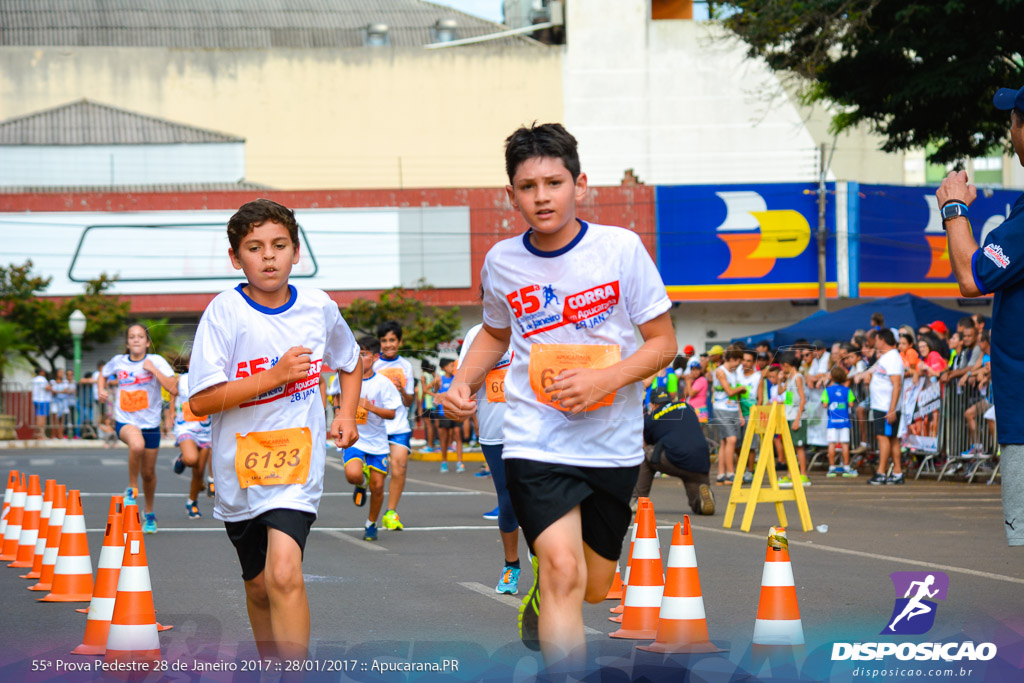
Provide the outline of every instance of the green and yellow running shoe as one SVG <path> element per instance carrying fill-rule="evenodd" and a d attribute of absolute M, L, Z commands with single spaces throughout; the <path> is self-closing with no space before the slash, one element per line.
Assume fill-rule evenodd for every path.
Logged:
<path fill-rule="evenodd" d="M 389 510 L 384 514 L 382 522 L 385 529 L 392 530 L 403 530 L 404 527 L 397 512 L 394 510 Z"/>
<path fill-rule="evenodd" d="M 539 564 L 537 559 L 534 555 L 531 559 L 534 575 L 534 581 L 533 585 L 520 606 L 518 616 L 519 634 L 524 645 L 530 650 L 540 650 L 538 622 L 539 618 Z"/>

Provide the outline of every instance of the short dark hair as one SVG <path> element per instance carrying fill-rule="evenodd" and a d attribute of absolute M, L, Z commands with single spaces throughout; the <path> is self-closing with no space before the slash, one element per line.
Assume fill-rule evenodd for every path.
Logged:
<path fill-rule="evenodd" d="M 439 362 L 440 367 L 443 369 L 447 367 L 451 364 L 458 362 L 453 358 L 448 357 L 446 358 L 441 358 Z"/>
<path fill-rule="evenodd" d="M 390 332 L 394 333 L 400 342 L 403 337 L 403 329 L 400 322 L 393 320 L 389 320 L 382 323 L 377 327 L 376 334 L 377 338 L 380 339 L 387 335 Z"/>
<path fill-rule="evenodd" d="M 870 315 L 870 320 L 871 324 L 877 326 L 884 326 L 884 315 L 880 312 L 876 312 Z"/>
<path fill-rule="evenodd" d="M 514 183 L 513 179 L 520 165 L 531 158 L 546 157 L 561 159 L 575 182 L 579 176 L 581 171 L 576 139 L 559 123 L 550 123 L 538 125 L 534 122 L 529 128 L 522 126 L 505 139 L 505 157 L 506 169 L 510 184 Z"/>
<path fill-rule="evenodd" d="M 749 354 L 752 358 L 756 360 L 758 354 L 752 349 L 743 349 L 742 352 L 742 357 L 744 357 Z"/>
<path fill-rule="evenodd" d="M 1024 111 L 1016 108 L 1011 110 L 1011 117 L 1015 124 L 1020 122 L 1024 122 Z"/>
<path fill-rule="evenodd" d="M 835 364 L 830 371 L 830 376 L 833 381 L 838 384 L 843 384 L 847 381 L 848 375 L 847 371 L 839 364 Z"/>
<path fill-rule="evenodd" d="M 357 341 L 357 342 L 361 350 L 369 351 L 372 354 L 379 354 L 381 347 L 379 339 L 369 335 L 362 335 Z"/>
<path fill-rule="evenodd" d="M 421 371 L 427 373 L 433 373 L 436 369 L 434 365 L 425 359 L 421 359 Z"/>
<path fill-rule="evenodd" d="M 743 356 L 743 350 L 733 347 L 728 348 L 723 356 L 726 361 L 737 360 L 742 360 Z"/>
<path fill-rule="evenodd" d="M 885 344 L 892 347 L 896 346 L 896 340 L 895 336 L 890 328 L 883 328 L 877 332 L 877 337 L 886 343 Z"/>
<path fill-rule="evenodd" d="M 970 317 L 975 320 L 977 325 L 983 325 L 986 323 L 986 319 L 985 315 L 981 314 L 974 314 Z"/>
<path fill-rule="evenodd" d="M 987 343 L 990 342 L 990 330 L 986 328 L 987 329 L 983 329 L 980 335 L 980 341 L 983 341 Z"/>
<path fill-rule="evenodd" d="M 269 221 L 280 224 L 287 229 L 294 246 L 298 246 L 299 242 L 298 233 L 298 225 L 293 211 L 278 203 L 268 199 L 261 198 L 242 205 L 229 220 L 227 226 L 227 232 L 230 245 L 233 251 L 238 252 L 242 239 L 257 227 Z"/>
<path fill-rule="evenodd" d="M 976 325 L 974 319 L 970 316 L 965 316 L 958 321 L 957 326 L 966 329 L 975 329 Z"/>
<path fill-rule="evenodd" d="M 788 351 L 780 355 L 779 359 L 780 365 L 789 365 L 793 367 L 797 367 L 798 363 L 796 359 L 796 355 L 793 351 Z"/>

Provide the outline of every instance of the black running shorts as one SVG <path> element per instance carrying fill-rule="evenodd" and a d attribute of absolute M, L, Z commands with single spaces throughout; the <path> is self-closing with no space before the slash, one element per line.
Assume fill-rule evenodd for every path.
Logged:
<path fill-rule="evenodd" d="M 617 561 L 621 555 L 622 543 L 633 515 L 629 505 L 633 489 L 638 478 L 639 466 L 610 468 L 582 467 L 548 463 L 518 458 L 505 459 L 507 484 L 516 516 L 531 549 L 536 538 L 549 526 L 563 517 L 577 505 L 581 507 L 582 540 L 595 552 L 610 560 Z"/>
<path fill-rule="evenodd" d="M 267 526 L 285 533 L 296 541 L 303 553 L 307 537 L 317 516 L 308 512 L 290 509 L 271 509 L 252 519 L 236 522 L 225 522 L 226 531 L 236 550 L 242 569 L 242 577 L 245 582 L 255 579 L 265 568 L 268 545 L 268 537 Z"/>

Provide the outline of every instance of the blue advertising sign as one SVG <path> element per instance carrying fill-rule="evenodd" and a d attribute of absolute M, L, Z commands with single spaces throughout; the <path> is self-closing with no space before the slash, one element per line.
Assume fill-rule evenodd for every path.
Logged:
<path fill-rule="evenodd" d="M 935 187 L 911 187 L 884 185 L 859 185 L 859 260 L 859 296 L 891 296 L 907 292 L 926 297 L 959 297 L 959 290 L 952 272 L 947 243 L 935 194 Z M 979 190 L 978 197 L 970 208 L 970 216 L 976 239 L 982 244 L 988 233 L 1004 221 L 1020 192 L 1011 190 Z"/>
<path fill-rule="evenodd" d="M 656 188 L 659 268 L 671 298 L 676 301 L 727 299 L 777 299 L 816 298 L 818 293 L 817 231 L 818 219 L 816 184 L 792 183 L 788 184 L 665 186 Z M 828 186 L 826 285 L 827 296 L 836 297 L 835 200 L 833 183 Z"/>

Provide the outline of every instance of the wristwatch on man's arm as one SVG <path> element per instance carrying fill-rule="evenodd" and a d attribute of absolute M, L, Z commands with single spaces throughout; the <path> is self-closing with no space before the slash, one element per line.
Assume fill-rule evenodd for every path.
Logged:
<path fill-rule="evenodd" d="M 968 218 L 968 206 L 964 202 L 957 200 L 949 200 L 941 207 L 940 212 L 942 219 L 943 228 L 946 229 L 948 221 L 960 217 Z"/>

